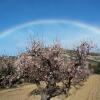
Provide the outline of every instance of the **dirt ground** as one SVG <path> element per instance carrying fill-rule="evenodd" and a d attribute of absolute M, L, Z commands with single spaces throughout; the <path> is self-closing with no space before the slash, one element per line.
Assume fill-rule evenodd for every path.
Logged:
<path fill-rule="evenodd" d="M 99 75 L 95 75 L 91 77 L 90 78 L 86 84 L 85 83 L 85 87 L 84 85 L 83 88 L 78 91 L 77 92 L 77 93 L 67 100 L 72 100 L 73 97 L 74 99 L 75 100 L 100 100 L 100 76 Z"/>
<path fill-rule="evenodd" d="M 100 75 L 94 75 L 90 76 L 90 77 L 87 82 L 84 83 L 84 86 L 80 87 L 72 88 L 70 92 L 70 96 L 68 98 L 63 95 L 58 96 L 54 98 L 51 99 L 54 100 L 100 100 Z M 39 95 L 37 96 L 33 95 L 35 96 L 31 95 L 31 96 L 29 95 L 32 90 L 36 88 L 36 85 L 25 85 L 23 86 L 22 86 L 18 88 L 11 89 L 1 90 L 0 93 L 0 100 L 40 100 L 40 96 Z"/>

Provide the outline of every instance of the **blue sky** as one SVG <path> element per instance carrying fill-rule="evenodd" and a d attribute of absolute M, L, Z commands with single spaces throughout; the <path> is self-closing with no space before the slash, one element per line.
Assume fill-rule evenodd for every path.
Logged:
<path fill-rule="evenodd" d="M 72 47 L 72 44 L 82 39 L 88 39 L 95 40 L 96 43 L 99 44 L 100 36 L 100 29 L 99 31 L 100 25 L 100 0 L 0 0 L 0 34 L 1 32 L 0 39 L 0 53 L 14 54 L 19 50 L 23 50 L 25 47 L 25 45 L 29 36 L 29 34 L 32 34 L 34 37 L 34 34 L 38 34 L 38 37 L 45 40 L 46 43 L 49 43 L 56 38 L 56 37 L 60 39 L 64 47 Z M 37 23 L 34 21 L 39 21 L 37 20 L 42 20 L 42 23 L 41 21 Z M 44 23 L 46 19 L 48 23 L 44 24 Z M 32 23 L 31 25 L 27 23 Z M 81 25 L 76 25 L 78 24 L 83 24 Z M 22 25 L 23 27 L 18 27 Z M 67 23 L 66 21 L 70 20 Z M 63 22 L 60 20 L 64 20 Z M 62 23 L 65 21 L 66 23 Z M 53 21 L 56 20 L 56 22 Z M 49 22 L 51 21 L 52 23 Z M 17 25 L 17 29 L 16 27 Z"/>
<path fill-rule="evenodd" d="M 9 28 L 13 27 L 17 25 L 25 23 L 32 20 L 45 19 L 72 19 L 88 23 L 96 25 L 99 27 L 100 25 L 100 0 L 0 0 L 0 31 L 2 31 Z"/>

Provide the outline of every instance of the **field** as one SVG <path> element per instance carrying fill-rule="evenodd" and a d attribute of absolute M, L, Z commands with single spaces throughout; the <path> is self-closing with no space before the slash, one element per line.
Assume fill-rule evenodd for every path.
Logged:
<path fill-rule="evenodd" d="M 85 82 L 83 86 L 77 86 L 77 88 L 72 88 L 70 92 L 70 96 L 68 98 L 62 95 L 58 96 L 54 98 L 51 99 L 54 100 L 100 100 L 100 75 L 91 75 L 93 76 L 89 76 L 91 77 Z M 28 84 L 26 85 L 24 85 L 17 88 L 2 90 L 0 92 L 0 100 L 40 100 L 40 96 L 39 95 L 35 96 L 36 95 L 30 95 L 30 92 L 37 87 L 35 86 L 37 85 Z"/>

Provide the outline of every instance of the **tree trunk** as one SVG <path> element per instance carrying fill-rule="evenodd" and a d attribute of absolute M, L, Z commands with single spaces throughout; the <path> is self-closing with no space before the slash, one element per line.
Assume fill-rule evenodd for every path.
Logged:
<path fill-rule="evenodd" d="M 47 93 L 46 89 L 41 89 L 41 100 L 50 100 L 51 97 L 47 95 Z"/>

